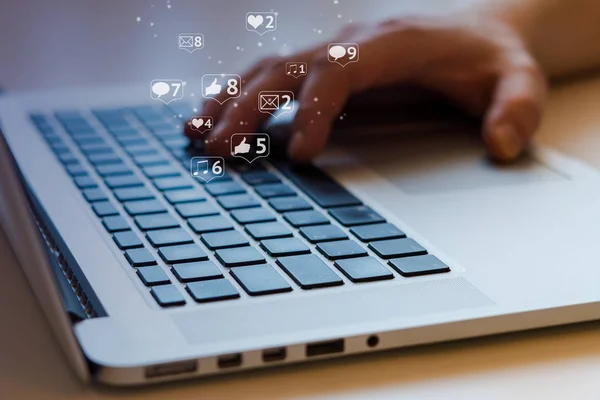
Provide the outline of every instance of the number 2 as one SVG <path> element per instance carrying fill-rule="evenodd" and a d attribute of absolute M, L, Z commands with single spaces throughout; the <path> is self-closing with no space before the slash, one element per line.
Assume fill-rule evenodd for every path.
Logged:
<path fill-rule="evenodd" d="M 280 96 L 284 99 L 285 99 L 285 103 L 281 108 L 284 110 L 290 110 L 293 108 L 289 106 L 289 105 L 291 101 L 291 96 L 289 95 L 284 95 Z"/>
<path fill-rule="evenodd" d="M 268 21 L 267 25 L 264 27 L 267 29 L 275 29 L 275 28 L 274 24 L 273 26 L 274 18 L 272 15 L 267 15 L 266 18 Z"/>

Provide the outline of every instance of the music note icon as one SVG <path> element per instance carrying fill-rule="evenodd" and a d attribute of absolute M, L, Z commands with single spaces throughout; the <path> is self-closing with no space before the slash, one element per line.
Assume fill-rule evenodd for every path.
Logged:
<path fill-rule="evenodd" d="M 199 176 L 201 167 L 200 168 L 200 164 L 205 163 L 206 163 L 206 166 L 202 172 L 204 175 L 207 174 L 208 174 L 208 160 L 203 160 L 205 161 L 198 161 L 196 165 L 196 168 L 192 175 L 195 176 Z"/>
<path fill-rule="evenodd" d="M 307 74 L 307 63 L 303 62 L 290 62 L 286 63 L 286 75 L 293 76 L 291 77 L 297 78 L 299 77 Z"/>
<path fill-rule="evenodd" d="M 207 183 L 216 178 L 223 177 L 225 173 L 225 161 L 223 157 L 206 156 L 202 157 L 193 157 L 190 161 L 190 173 L 193 177 L 201 180 Z"/>

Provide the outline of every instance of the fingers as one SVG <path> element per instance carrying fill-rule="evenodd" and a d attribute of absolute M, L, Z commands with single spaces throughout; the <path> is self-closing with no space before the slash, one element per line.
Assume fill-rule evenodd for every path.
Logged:
<path fill-rule="evenodd" d="M 532 137 L 538 128 L 541 120 L 547 87 L 545 79 L 537 67 L 518 67 L 510 70 L 499 78 L 493 95 L 492 102 L 485 117 L 483 131 L 484 141 L 492 157 L 499 161 L 505 162 L 513 160 L 519 156 L 527 146 Z"/>

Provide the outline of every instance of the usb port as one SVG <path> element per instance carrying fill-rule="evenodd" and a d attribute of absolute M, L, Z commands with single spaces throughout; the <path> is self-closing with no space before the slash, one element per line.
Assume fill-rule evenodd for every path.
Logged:
<path fill-rule="evenodd" d="M 242 361 L 242 355 L 239 353 L 234 353 L 236 354 L 232 354 L 221 356 L 218 359 L 218 364 L 219 368 L 226 368 L 237 367 L 241 365 Z"/>
<path fill-rule="evenodd" d="M 286 357 L 286 350 L 285 346 L 280 348 L 276 348 L 264 350 L 262 356 L 264 362 L 271 362 L 284 360 Z"/>
<path fill-rule="evenodd" d="M 184 362 L 180 362 L 163 364 L 151 366 L 145 369 L 145 374 L 147 378 L 155 378 L 160 377 L 177 375 L 196 372 L 197 368 L 197 361 L 186 361 Z"/>
<path fill-rule="evenodd" d="M 344 339 L 338 339 L 336 340 L 326 341 L 307 344 L 306 349 L 306 356 L 309 357 L 323 355 L 338 353 L 344 353 Z"/>

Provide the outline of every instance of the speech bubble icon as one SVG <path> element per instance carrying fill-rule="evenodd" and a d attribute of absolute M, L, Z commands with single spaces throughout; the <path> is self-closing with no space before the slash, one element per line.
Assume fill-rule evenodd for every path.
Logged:
<path fill-rule="evenodd" d="M 329 55 L 336 61 L 340 58 L 345 56 L 346 54 L 346 50 L 343 46 L 337 45 L 333 46 L 329 49 Z"/>
<path fill-rule="evenodd" d="M 159 98 L 164 95 L 169 93 L 170 91 L 170 86 L 166 82 L 160 81 L 155 83 L 152 86 L 152 92 Z"/>

